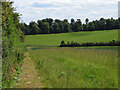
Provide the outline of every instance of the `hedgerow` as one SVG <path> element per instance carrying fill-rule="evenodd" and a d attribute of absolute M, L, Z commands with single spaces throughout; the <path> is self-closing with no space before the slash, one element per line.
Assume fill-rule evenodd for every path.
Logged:
<path fill-rule="evenodd" d="M 9 1 L 5 2 L 2 2 L 2 74 L 3 72 L 2 79 L 2 86 L 3 90 L 5 88 L 12 88 L 17 81 L 19 80 L 19 76 L 21 72 L 21 68 L 23 63 L 25 48 L 23 44 L 24 40 L 24 36 L 22 31 L 20 30 L 19 25 L 20 24 L 19 21 L 20 15 L 18 13 L 14 12 L 15 10 L 16 9 L 12 6 L 13 2 Z"/>
<path fill-rule="evenodd" d="M 67 42 L 67 44 L 63 41 L 61 41 L 61 43 L 59 47 L 82 47 L 95 46 L 120 46 L 120 41 L 119 41 L 111 40 L 113 41 L 103 42 L 90 42 L 82 43 L 78 43 L 73 41 L 69 42 Z"/>

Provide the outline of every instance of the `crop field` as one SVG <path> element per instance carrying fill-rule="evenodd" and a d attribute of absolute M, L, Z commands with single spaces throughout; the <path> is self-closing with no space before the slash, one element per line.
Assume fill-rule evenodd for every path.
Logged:
<path fill-rule="evenodd" d="M 118 40 L 118 30 L 111 30 L 109 31 L 105 31 L 85 32 L 80 32 L 68 33 L 58 34 L 30 35 L 26 36 L 25 41 L 25 46 L 26 44 L 30 48 L 29 53 L 31 59 L 34 64 L 36 69 L 39 74 L 41 83 L 47 88 L 117 88 L 118 86 L 118 47 L 112 46 L 114 47 L 74 47 L 57 47 L 63 39 L 66 42 L 71 41 L 75 41 L 80 43 L 83 42 L 104 42 L 112 40 Z"/>

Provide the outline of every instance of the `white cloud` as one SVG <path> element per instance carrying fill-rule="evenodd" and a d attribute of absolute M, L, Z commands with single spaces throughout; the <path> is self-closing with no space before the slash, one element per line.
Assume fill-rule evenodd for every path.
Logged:
<path fill-rule="evenodd" d="M 117 5 L 119 0 L 16 0 L 13 2 L 15 2 L 14 6 L 17 8 L 17 12 L 21 13 L 22 15 L 22 19 L 27 23 L 33 20 L 38 21 L 36 20 L 50 17 L 54 19 L 58 18 L 59 19 L 63 19 L 67 18 L 68 19 L 73 18 L 77 19 L 78 18 L 82 19 L 83 22 L 87 17 L 91 20 L 93 20 L 98 19 L 102 17 L 105 18 L 109 18 L 114 17 L 112 18 L 117 18 L 118 14 L 118 9 Z M 33 5 L 34 3 L 38 3 L 37 6 Z"/>

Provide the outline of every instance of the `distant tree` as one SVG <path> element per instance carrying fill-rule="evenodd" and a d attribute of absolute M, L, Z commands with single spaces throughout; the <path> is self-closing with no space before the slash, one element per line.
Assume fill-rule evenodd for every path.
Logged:
<path fill-rule="evenodd" d="M 77 19 L 77 23 L 79 24 L 78 27 L 79 27 L 79 31 L 82 31 L 83 30 L 83 26 L 81 20 L 82 19 Z"/>
<path fill-rule="evenodd" d="M 61 21 L 59 24 L 60 32 L 63 33 L 64 31 L 64 23 Z"/>
<path fill-rule="evenodd" d="M 95 30 L 99 30 L 99 22 L 100 21 L 96 20 L 94 21 L 93 21 L 95 28 Z"/>
<path fill-rule="evenodd" d="M 112 24 L 111 19 L 107 19 L 106 22 L 106 29 L 108 30 L 112 29 Z"/>
<path fill-rule="evenodd" d="M 93 22 L 90 22 L 88 25 L 88 30 L 91 31 L 95 30 L 95 27 Z"/>
<path fill-rule="evenodd" d="M 59 24 L 61 21 L 62 20 L 56 19 L 55 18 L 55 22 Z"/>
<path fill-rule="evenodd" d="M 85 23 L 88 24 L 89 20 L 90 19 L 86 18 Z"/>
<path fill-rule="evenodd" d="M 99 30 L 105 30 L 106 28 L 106 20 L 103 18 L 101 18 L 99 22 Z"/>
<path fill-rule="evenodd" d="M 41 32 L 43 34 L 48 34 L 50 30 L 50 27 L 48 22 L 43 22 Z"/>
<path fill-rule="evenodd" d="M 120 29 L 120 22 L 117 18 L 115 21 L 115 29 Z"/>
<path fill-rule="evenodd" d="M 52 33 L 59 33 L 60 32 L 60 28 L 58 23 L 56 21 L 53 25 L 54 32 Z"/>
<path fill-rule="evenodd" d="M 85 31 L 89 31 L 104 30 L 119 29 L 120 27 L 120 18 L 116 19 L 116 20 L 112 18 L 108 19 L 100 18 L 100 20 L 96 20 L 91 22 L 90 23 L 88 18 L 87 17 L 84 24 L 83 25 L 81 19 L 77 19 L 77 21 L 75 21 L 72 17 L 70 24 L 67 19 L 64 19 L 62 22 L 60 19 L 56 19 L 54 20 L 51 18 L 45 18 L 47 19 L 38 20 L 37 23 L 33 22 L 30 22 L 29 25 L 23 24 L 23 22 L 20 26 L 21 28 L 25 35 L 34 34 L 41 34 L 48 33 L 46 34 L 53 33 L 58 33 L 73 32 Z M 15 20 L 14 19 L 15 23 L 18 23 L 18 22 L 19 21 Z M 17 13 L 13 16 L 16 17 L 17 17 Z M 16 26 L 18 26 L 20 25 L 16 24 Z M 8 33 L 10 33 L 9 31 Z"/>
<path fill-rule="evenodd" d="M 70 23 L 71 27 L 71 30 L 74 31 L 76 30 L 74 30 L 75 28 L 75 21 L 72 17 L 71 21 L 71 25 Z"/>
<path fill-rule="evenodd" d="M 82 25 L 82 23 L 80 19 L 77 19 L 77 23 L 80 25 Z"/>
<path fill-rule="evenodd" d="M 78 18 L 74 25 L 74 31 L 77 32 L 83 30 L 83 26 L 81 20 L 79 19 Z"/>
<path fill-rule="evenodd" d="M 79 29 L 79 24 L 76 22 L 75 21 L 74 32 L 78 32 L 80 28 Z"/>
<path fill-rule="evenodd" d="M 42 22 L 47 22 L 47 20 L 46 19 L 42 19 Z"/>
<path fill-rule="evenodd" d="M 88 24 L 83 24 L 83 27 L 84 31 L 88 31 Z"/>
<path fill-rule="evenodd" d="M 51 27 L 53 23 L 53 19 L 51 18 L 46 18 L 46 20 L 49 24 Z"/>
<path fill-rule="evenodd" d="M 42 20 L 38 20 L 37 23 L 37 24 L 39 28 L 39 29 L 38 33 L 41 34 L 42 32 L 43 27 L 43 23 Z"/>
<path fill-rule="evenodd" d="M 63 21 L 68 23 L 68 21 L 69 20 L 65 19 Z"/>
<path fill-rule="evenodd" d="M 64 22 L 64 31 L 62 32 L 71 32 L 70 24 L 68 22 L 64 21 L 63 24 Z"/>
<path fill-rule="evenodd" d="M 31 35 L 38 34 L 39 28 L 37 25 L 37 22 L 36 24 L 33 20 L 32 23 L 31 21 L 29 25 L 30 33 Z"/>
<path fill-rule="evenodd" d="M 74 25 L 75 21 L 72 17 L 71 22 L 72 25 L 73 23 Z"/>
<path fill-rule="evenodd" d="M 29 26 L 25 23 L 20 23 L 20 27 L 22 31 L 23 31 L 25 35 L 29 35 L 30 34 L 29 30 Z"/>
<path fill-rule="evenodd" d="M 120 17 L 118 19 L 120 22 Z"/>
<path fill-rule="evenodd" d="M 53 33 L 54 31 L 53 24 L 51 27 L 50 25 L 50 29 L 49 33 Z"/>

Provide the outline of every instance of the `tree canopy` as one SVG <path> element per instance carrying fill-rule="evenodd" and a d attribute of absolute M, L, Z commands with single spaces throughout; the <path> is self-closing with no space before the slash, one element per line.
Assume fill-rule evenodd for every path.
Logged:
<path fill-rule="evenodd" d="M 89 19 L 87 18 L 85 19 L 85 23 L 82 23 L 81 19 L 77 19 L 76 22 L 72 17 L 71 22 L 67 22 L 69 21 L 67 19 L 61 20 L 57 19 L 53 20 L 52 18 L 45 18 L 47 19 L 39 20 L 36 22 L 38 23 L 34 22 L 34 24 L 32 20 L 29 24 L 30 25 L 24 24 L 26 23 L 21 23 L 21 28 L 25 35 L 43 34 L 59 33 L 74 32 L 85 31 L 89 31 L 104 30 L 119 29 L 120 29 L 120 21 L 119 19 L 107 18 L 109 19 L 100 18 L 100 20 L 97 20 L 89 22 Z M 32 27 L 33 25 L 34 27 L 34 28 Z"/>

